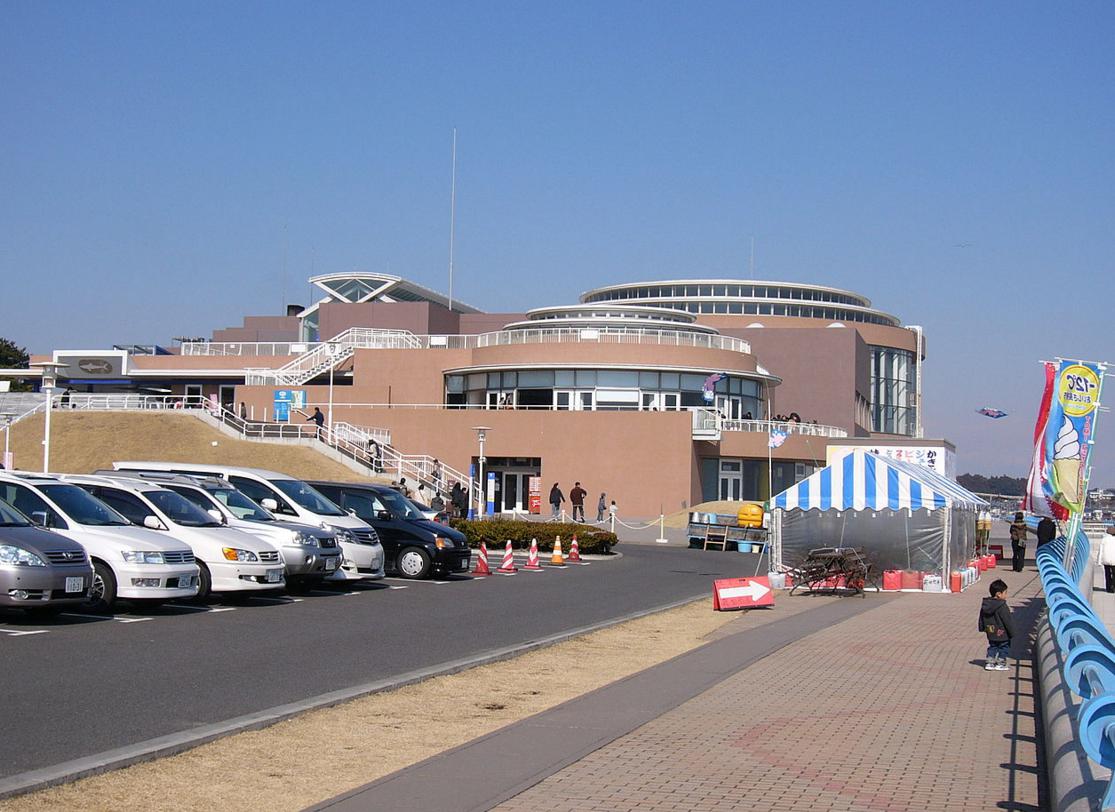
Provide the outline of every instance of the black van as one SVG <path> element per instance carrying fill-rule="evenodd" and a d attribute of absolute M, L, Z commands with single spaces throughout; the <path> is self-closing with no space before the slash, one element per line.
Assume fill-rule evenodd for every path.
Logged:
<path fill-rule="evenodd" d="M 408 579 L 427 578 L 430 574 L 467 573 L 470 566 L 470 550 L 463 534 L 446 525 L 427 520 L 419 510 L 397 490 L 384 485 L 336 482 L 312 481 L 311 485 L 343 509 L 369 524 L 376 530 L 384 549 L 385 567 Z"/>

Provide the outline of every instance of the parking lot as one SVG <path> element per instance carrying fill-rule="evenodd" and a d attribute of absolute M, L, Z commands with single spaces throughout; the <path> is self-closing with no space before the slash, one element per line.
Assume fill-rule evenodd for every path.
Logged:
<path fill-rule="evenodd" d="M 195 604 L 187 602 L 102 616 L 79 611 L 68 612 L 51 622 L 36 622 L 15 611 L 0 611 L 0 657 L 5 662 L 6 735 L 0 745 L 0 779 L 30 771 L 357 686 L 401 678 L 411 673 L 472 658 L 709 592 L 711 578 L 751 574 L 756 566 L 752 555 L 706 553 L 665 547 L 628 545 L 620 558 L 579 566 L 482 578 L 459 576 L 422 581 L 389 578 L 372 583 L 320 588 L 298 596 L 251 597 Z"/>

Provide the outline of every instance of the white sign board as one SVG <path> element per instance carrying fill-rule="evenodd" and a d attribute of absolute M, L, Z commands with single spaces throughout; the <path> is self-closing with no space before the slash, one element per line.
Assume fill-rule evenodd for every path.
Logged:
<path fill-rule="evenodd" d="M 944 445 L 907 446 L 895 445 L 881 445 L 875 446 L 865 444 L 856 446 L 840 445 L 828 445 L 826 462 L 830 464 L 834 459 L 847 452 L 857 449 L 862 449 L 883 457 L 923 465 L 950 479 L 956 479 L 956 456 L 954 450 Z"/>

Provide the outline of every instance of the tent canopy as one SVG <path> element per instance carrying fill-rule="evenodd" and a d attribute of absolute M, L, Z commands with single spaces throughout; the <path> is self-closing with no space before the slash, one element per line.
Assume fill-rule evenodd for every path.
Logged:
<path fill-rule="evenodd" d="M 876 510 L 923 509 L 934 510 L 949 507 L 977 510 L 988 504 L 953 481 L 922 465 L 882 457 L 862 449 L 853 449 L 829 465 L 777 495 L 773 501 L 773 507 L 788 510 Z"/>

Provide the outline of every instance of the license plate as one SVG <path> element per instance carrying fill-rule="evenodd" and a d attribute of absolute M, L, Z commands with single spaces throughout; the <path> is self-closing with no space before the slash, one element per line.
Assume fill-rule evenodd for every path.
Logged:
<path fill-rule="evenodd" d="M 266 577 L 267 583 L 278 583 L 282 581 L 282 569 L 275 569 L 273 570 L 267 570 Z"/>
<path fill-rule="evenodd" d="M 468 571 L 470 564 L 470 559 L 465 558 L 459 563 L 458 570 L 461 571 Z"/>
<path fill-rule="evenodd" d="M 182 576 L 177 579 L 178 588 L 191 588 L 193 585 L 193 581 L 192 576 Z"/>
<path fill-rule="evenodd" d="M 79 576 L 65 578 L 65 593 L 79 593 L 84 591 L 84 583 L 83 578 Z"/>
<path fill-rule="evenodd" d="M 338 559 L 336 557 L 332 557 L 325 560 L 325 571 L 330 572 L 335 571 L 337 568 Z"/>

